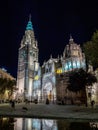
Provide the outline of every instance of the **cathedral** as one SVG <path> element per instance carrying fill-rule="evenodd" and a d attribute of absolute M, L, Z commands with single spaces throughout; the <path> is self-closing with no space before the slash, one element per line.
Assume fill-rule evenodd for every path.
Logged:
<path fill-rule="evenodd" d="M 75 40 L 70 35 L 69 43 L 66 45 L 62 54 L 62 56 L 58 56 L 57 58 L 53 58 L 51 54 L 50 57 L 50 59 L 48 61 L 44 62 L 42 66 L 41 67 L 38 58 L 39 54 L 38 43 L 36 39 L 35 39 L 33 26 L 32 24 L 31 17 L 29 17 L 29 20 L 26 27 L 24 36 L 23 37 L 21 41 L 20 47 L 18 52 L 18 62 L 17 81 L 17 86 L 18 90 L 16 94 L 16 98 L 17 100 L 19 99 L 23 101 L 26 99 L 30 101 L 33 101 L 34 99 L 38 99 L 38 101 L 42 101 L 44 102 L 47 98 L 51 101 L 55 102 L 59 97 L 63 97 L 62 98 L 66 96 L 65 86 L 67 85 L 67 78 L 68 80 L 67 72 L 69 72 L 77 68 L 81 68 L 86 69 L 85 58 L 85 56 L 81 49 L 80 45 L 79 45 L 73 41 Z M 64 75 L 66 76 L 62 76 L 63 75 Z"/>

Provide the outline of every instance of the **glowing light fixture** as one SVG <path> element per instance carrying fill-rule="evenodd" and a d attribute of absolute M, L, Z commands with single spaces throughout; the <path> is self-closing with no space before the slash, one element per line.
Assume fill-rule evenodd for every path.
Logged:
<path fill-rule="evenodd" d="M 57 69 L 56 73 L 59 74 L 63 73 L 62 72 L 62 68 L 58 68 L 60 69 Z"/>

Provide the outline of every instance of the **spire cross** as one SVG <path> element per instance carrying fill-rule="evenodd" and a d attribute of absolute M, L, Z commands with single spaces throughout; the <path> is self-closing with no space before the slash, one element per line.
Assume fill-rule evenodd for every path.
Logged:
<path fill-rule="evenodd" d="M 31 13 L 29 16 L 29 21 L 31 21 Z"/>

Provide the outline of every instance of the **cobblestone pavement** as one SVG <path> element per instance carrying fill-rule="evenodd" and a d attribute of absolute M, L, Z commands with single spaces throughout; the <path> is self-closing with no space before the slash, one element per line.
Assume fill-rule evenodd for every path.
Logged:
<path fill-rule="evenodd" d="M 64 105 L 48 104 L 50 105 L 42 104 L 33 104 L 35 103 L 28 104 L 18 103 L 20 104 L 15 104 L 15 110 L 12 108 L 11 108 L 10 104 L 0 104 L 0 116 L 9 116 L 20 117 L 24 117 L 41 118 L 51 118 L 51 119 L 55 118 L 59 118 L 64 119 L 62 118 L 69 119 L 74 119 L 91 120 L 98 120 L 98 107 L 93 108 L 89 107 L 81 106 L 68 105 Z M 27 110 L 24 108 L 23 110 L 23 106 L 24 107 L 28 108 L 27 109 Z"/>

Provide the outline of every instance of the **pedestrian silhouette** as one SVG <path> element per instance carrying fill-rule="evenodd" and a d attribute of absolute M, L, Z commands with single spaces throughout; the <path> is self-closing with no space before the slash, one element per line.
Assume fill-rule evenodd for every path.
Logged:
<path fill-rule="evenodd" d="M 91 106 L 93 109 L 95 102 L 93 99 L 91 102 Z"/>
<path fill-rule="evenodd" d="M 15 111 L 15 101 L 13 99 L 11 102 L 11 106 Z"/>
<path fill-rule="evenodd" d="M 49 104 L 49 99 L 47 97 L 46 102 L 46 104 Z"/>

